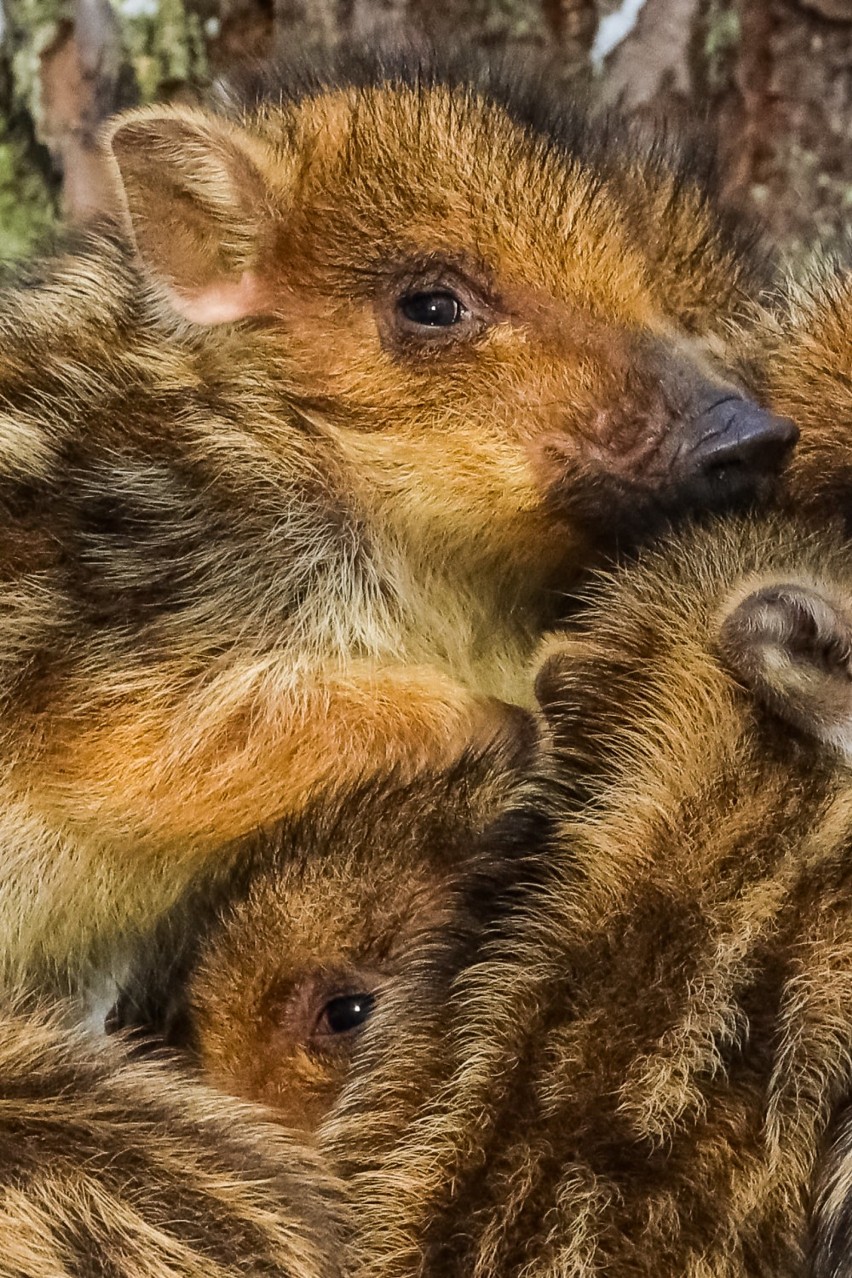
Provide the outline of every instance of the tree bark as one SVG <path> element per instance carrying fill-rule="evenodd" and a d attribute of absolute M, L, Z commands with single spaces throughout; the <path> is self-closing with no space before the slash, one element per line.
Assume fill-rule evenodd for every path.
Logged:
<path fill-rule="evenodd" d="M 686 120 L 706 132 L 720 159 L 725 196 L 733 205 L 752 211 L 792 259 L 800 259 L 818 247 L 832 249 L 842 247 L 852 209 L 852 0 L 646 0 L 633 29 L 605 60 L 601 82 L 603 95 L 635 113 Z"/>
<path fill-rule="evenodd" d="M 426 39 L 508 56 L 530 48 L 542 56 L 567 93 L 581 82 L 605 101 L 652 120 L 672 118 L 704 131 L 719 153 L 725 196 L 733 204 L 759 214 L 781 247 L 797 258 L 816 246 L 841 244 L 852 203 L 852 0 L 4 0 L 0 70 L 0 257 L 24 252 L 59 214 L 77 222 L 108 206 L 108 191 L 96 145 L 98 130 L 109 114 L 136 101 L 198 97 L 213 76 L 225 75 L 245 61 L 283 53 L 305 55 L 328 46 Z"/>

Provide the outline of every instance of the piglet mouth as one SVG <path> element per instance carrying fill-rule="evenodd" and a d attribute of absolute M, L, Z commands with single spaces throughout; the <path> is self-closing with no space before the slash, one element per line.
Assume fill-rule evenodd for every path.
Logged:
<path fill-rule="evenodd" d="M 540 449 L 540 466 L 549 507 L 585 530 L 605 552 L 636 548 L 682 520 L 758 509 L 773 502 L 785 466 L 799 436 L 794 422 L 776 415 L 741 395 L 716 391 L 688 419 L 670 417 L 666 430 L 623 432 L 621 448 L 617 436 L 588 435 L 580 446 L 565 435 L 550 434 Z"/>

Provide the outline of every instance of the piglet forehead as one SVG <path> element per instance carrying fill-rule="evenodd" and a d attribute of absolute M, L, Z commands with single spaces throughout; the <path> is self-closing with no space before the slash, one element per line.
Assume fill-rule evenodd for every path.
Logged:
<path fill-rule="evenodd" d="M 457 252 L 489 259 L 495 271 L 557 289 L 562 275 L 579 256 L 576 232 L 580 227 L 584 253 L 596 240 L 602 250 L 612 244 L 612 270 L 616 270 L 615 244 L 621 239 L 621 253 L 627 252 L 617 203 L 598 177 L 561 150 L 517 123 L 501 107 L 469 93 L 438 86 L 426 90 L 386 87 L 308 99 L 296 108 L 298 146 L 304 155 L 300 176 L 302 210 L 335 223 L 339 233 L 380 243 L 384 252 L 393 241 L 408 243 L 426 254 L 450 243 Z"/>

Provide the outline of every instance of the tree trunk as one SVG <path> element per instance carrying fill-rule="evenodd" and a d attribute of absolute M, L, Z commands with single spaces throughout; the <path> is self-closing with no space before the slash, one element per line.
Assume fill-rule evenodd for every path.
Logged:
<path fill-rule="evenodd" d="M 674 118 L 706 131 L 719 154 L 726 197 L 734 204 L 758 213 L 782 248 L 795 258 L 817 245 L 839 245 L 852 202 L 852 0 L 4 0 L 0 70 L 0 257 L 25 252 L 59 214 L 80 222 L 109 205 L 96 139 L 101 123 L 116 110 L 137 101 L 198 97 L 212 76 L 224 75 L 244 61 L 282 53 L 310 56 L 310 51 L 340 44 L 427 39 L 509 56 L 531 48 L 544 57 L 567 92 L 580 81 L 603 99 L 649 119 Z"/>

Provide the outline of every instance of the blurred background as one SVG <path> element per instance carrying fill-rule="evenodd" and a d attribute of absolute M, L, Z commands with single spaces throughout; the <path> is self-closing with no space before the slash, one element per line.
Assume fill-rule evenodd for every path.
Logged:
<path fill-rule="evenodd" d="M 567 94 L 578 84 L 599 98 L 649 118 L 673 116 L 705 131 L 719 154 L 726 200 L 758 213 L 784 252 L 797 261 L 818 246 L 838 246 L 852 211 L 852 0 L 1 0 L 0 25 L 0 260 L 30 253 L 64 219 L 79 223 L 105 206 L 108 194 L 95 140 L 102 120 L 119 108 L 156 99 L 194 101 L 212 80 L 246 60 L 349 42 L 380 41 L 421 36 L 503 52 L 534 51 Z"/>

